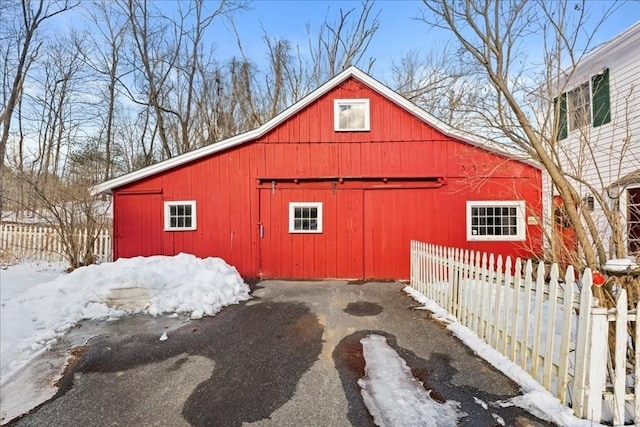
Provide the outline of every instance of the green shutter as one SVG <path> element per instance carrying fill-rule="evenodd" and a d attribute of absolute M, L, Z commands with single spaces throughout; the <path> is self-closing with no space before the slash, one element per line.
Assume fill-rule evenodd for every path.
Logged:
<path fill-rule="evenodd" d="M 562 140 L 568 137 L 567 114 L 567 94 L 563 93 L 559 98 L 555 97 L 553 101 L 555 108 L 555 112 L 559 115 L 556 121 L 557 127 L 557 140 Z M 560 105 L 558 105 L 558 99 L 560 99 Z"/>
<path fill-rule="evenodd" d="M 598 127 L 611 121 L 610 101 L 609 78 L 609 69 L 605 68 L 601 73 L 592 77 L 592 107 L 593 127 Z"/>

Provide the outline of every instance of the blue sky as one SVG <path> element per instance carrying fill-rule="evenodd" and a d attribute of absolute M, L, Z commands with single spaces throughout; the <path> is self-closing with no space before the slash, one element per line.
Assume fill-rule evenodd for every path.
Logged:
<path fill-rule="evenodd" d="M 265 55 L 265 49 L 262 41 L 263 29 L 272 37 L 278 36 L 287 38 L 291 41 L 306 46 L 307 40 L 306 24 L 310 23 L 312 29 L 317 30 L 327 14 L 333 22 L 341 9 L 345 11 L 360 5 L 360 1 L 334 0 L 256 0 L 250 4 L 250 10 L 240 12 L 235 18 L 238 30 L 243 40 L 245 52 L 249 58 L 257 62 Z M 374 6 L 374 10 L 380 10 L 380 28 L 375 35 L 367 55 L 377 59 L 373 74 L 379 77 L 389 69 L 392 61 L 399 61 L 402 56 L 413 49 L 425 52 L 446 42 L 449 36 L 443 30 L 429 30 L 427 24 L 416 19 L 424 8 L 423 2 L 416 0 L 378 0 Z M 606 26 L 602 27 L 595 33 L 594 42 L 598 44 L 607 41 L 640 20 L 640 0 L 615 3 L 616 10 Z M 234 39 L 216 32 L 215 36 L 218 53 L 223 57 L 237 52 Z M 603 10 L 613 3 L 609 0 L 590 0 L 589 5 L 593 16 L 597 19 Z"/>
<path fill-rule="evenodd" d="M 247 58 L 260 66 L 267 54 L 263 38 L 265 32 L 271 37 L 281 37 L 301 46 L 304 52 L 308 47 L 307 22 L 315 35 L 327 15 L 330 22 L 335 22 L 341 8 L 345 11 L 362 6 L 360 0 L 252 0 L 248 9 L 235 13 L 234 18 Z M 450 36 L 446 31 L 430 29 L 428 25 L 417 19 L 425 6 L 421 0 L 376 0 L 373 9 L 379 12 L 380 29 L 375 34 L 366 56 L 375 58 L 375 65 L 372 72 L 373 76 L 383 81 L 389 76 L 392 62 L 399 62 L 402 57 L 413 49 L 427 54 L 448 42 Z M 594 36 L 593 46 L 607 41 L 640 20 L 640 0 L 617 1 L 611 0 L 587 0 L 592 16 L 597 19 L 604 9 L 614 5 L 615 11 L 606 25 L 598 29 Z M 207 45 L 215 45 L 215 55 L 222 64 L 239 53 L 235 37 L 227 21 L 218 18 L 207 30 Z M 57 18 L 53 28 L 70 27 L 76 25 L 77 15 L 71 13 Z M 156 0 L 155 4 L 170 16 L 177 6 L 174 1 Z M 536 41 L 534 36 L 530 47 L 533 52 L 541 52 L 535 45 Z M 212 8 L 219 4 L 216 0 L 209 3 Z"/>

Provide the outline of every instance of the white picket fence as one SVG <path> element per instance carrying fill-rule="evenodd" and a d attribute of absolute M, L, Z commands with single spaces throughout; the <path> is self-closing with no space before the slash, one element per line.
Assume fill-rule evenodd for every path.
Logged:
<path fill-rule="evenodd" d="M 26 260 L 65 261 L 64 250 L 64 244 L 58 234 L 53 227 L 19 224 L 10 224 L 2 223 L 0 227 L 0 262 L 18 262 Z M 93 253 L 100 262 L 112 260 L 111 232 L 107 229 L 101 229 L 93 245 Z M 78 240 L 86 245 L 89 240 L 87 229 L 79 229 L 76 233 Z"/>
<path fill-rule="evenodd" d="M 576 416 L 595 422 L 612 422 L 615 427 L 631 423 L 640 426 L 640 351 L 634 351 L 633 346 L 640 344 L 640 329 L 637 325 L 637 306 L 628 311 L 626 290 L 618 289 L 616 309 L 602 308 L 593 296 L 591 270 L 586 270 L 579 281 L 575 277 L 573 267 L 569 267 L 563 279 L 559 277 L 557 264 L 551 265 L 545 281 L 545 265 L 540 263 L 534 272 L 530 259 L 524 262 L 478 252 L 443 247 L 420 242 L 411 241 L 411 286 L 415 289 L 447 310 L 463 325 L 470 329 L 494 348 L 524 369 L 564 404 L 571 406 Z M 609 340 L 615 338 L 615 351 L 610 355 Z M 609 330 L 615 331 L 610 338 Z"/>

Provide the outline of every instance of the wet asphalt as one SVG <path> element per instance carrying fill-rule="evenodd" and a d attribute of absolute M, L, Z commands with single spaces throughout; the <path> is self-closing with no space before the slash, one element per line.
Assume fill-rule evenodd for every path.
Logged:
<path fill-rule="evenodd" d="M 469 415 L 460 420 L 459 426 L 498 426 L 497 415 L 509 426 L 552 426 L 517 407 L 500 407 L 495 403 L 520 394 L 517 385 L 476 356 L 424 310 L 413 310 L 418 304 L 402 291 L 403 285 L 397 283 L 327 281 L 315 282 L 263 281 L 253 285 L 253 300 L 226 308 L 216 316 L 197 320 L 156 319 L 150 323 L 147 316 L 136 316 L 100 326 L 101 334 L 88 342 L 70 366 L 55 397 L 9 425 L 20 426 L 374 426 L 373 420 L 363 402 L 357 380 L 364 376 L 364 361 L 360 340 L 373 333 L 385 336 L 389 345 L 397 351 L 436 401 L 454 400 L 460 402 L 462 411 Z M 168 341 L 157 340 L 164 330 L 168 332 Z"/>

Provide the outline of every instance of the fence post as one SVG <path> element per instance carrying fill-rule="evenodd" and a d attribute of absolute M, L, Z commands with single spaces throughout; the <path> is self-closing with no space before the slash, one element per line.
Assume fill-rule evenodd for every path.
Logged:
<path fill-rule="evenodd" d="M 591 287 L 591 272 L 587 269 L 584 274 L 582 281 L 580 300 L 578 310 L 578 326 L 576 344 L 576 350 L 573 391 L 572 407 L 576 416 L 582 418 L 586 418 L 588 406 L 587 397 L 587 368 L 589 364 L 589 353 L 591 330 L 591 321 L 593 298 Z"/>
<path fill-rule="evenodd" d="M 622 289 L 618 297 L 616 304 L 615 344 L 614 365 L 613 371 L 615 376 L 612 382 L 614 387 L 613 416 L 613 421 L 614 425 L 624 425 L 625 420 L 626 372 L 626 367 L 627 331 L 628 310 L 627 305 L 627 293 L 625 289 Z"/>
<path fill-rule="evenodd" d="M 563 292 L 563 316 L 562 323 L 563 327 L 561 339 L 560 355 L 570 355 L 570 346 L 573 321 L 572 313 L 573 309 L 573 287 L 575 280 L 573 266 L 569 265 L 566 270 L 564 287 Z M 563 404 L 566 405 L 568 400 L 569 374 L 568 372 L 569 364 L 569 357 L 560 357 L 558 377 L 559 377 L 558 384 L 557 395 Z"/>
<path fill-rule="evenodd" d="M 586 419 L 600 423 L 601 420 L 603 393 L 606 383 L 608 343 L 608 330 L 607 309 L 603 307 L 596 307 L 592 309 L 589 353 L 589 363 L 587 367 L 587 392 L 588 394 Z"/>

